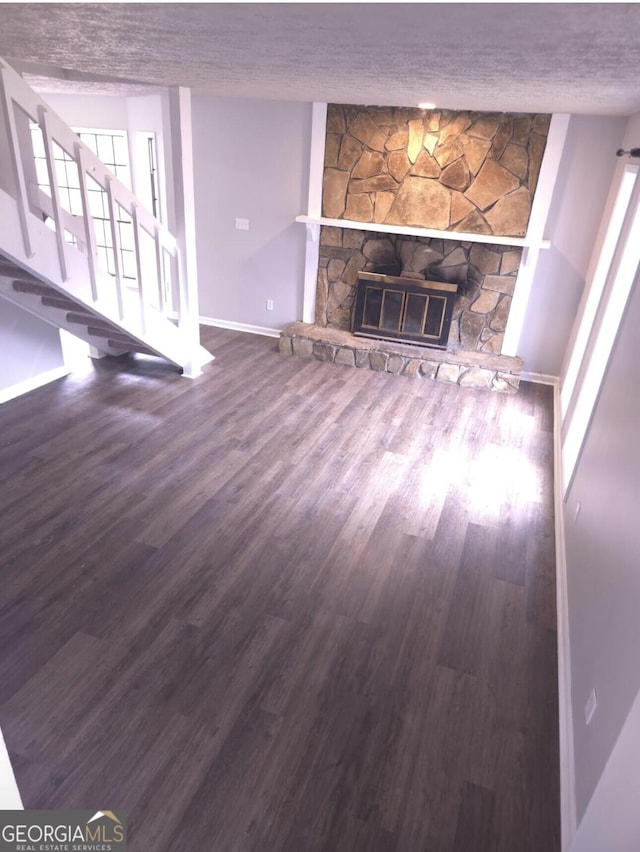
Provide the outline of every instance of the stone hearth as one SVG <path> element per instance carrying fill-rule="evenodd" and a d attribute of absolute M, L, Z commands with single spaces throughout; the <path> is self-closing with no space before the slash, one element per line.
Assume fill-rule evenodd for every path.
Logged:
<path fill-rule="evenodd" d="M 284 328 L 280 336 L 279 347 L 281 354 L 323 361 L 345 366 L 367 369 L 415 378 L 423 378 L 465 386 L 507 393 L 515 393 L 519 387 L 522 362 L 520 358 L 465 351 L 445 351 L 409 344 L 387 342 L 357 337 L 347 331 L 299 322 L 295 322 Z"/>

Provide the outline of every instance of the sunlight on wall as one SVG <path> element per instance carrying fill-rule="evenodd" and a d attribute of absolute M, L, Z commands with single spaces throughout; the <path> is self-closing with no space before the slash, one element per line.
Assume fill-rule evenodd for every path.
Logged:
<path fill-rule="evenodd" d="M 60 329 L 60 338 L 65 366 L 73 372 L 84 371 L 91 369 L 91 363 L 89 359 L 90 353 L 90 345 L 84 341 L 64 329 Z"/>

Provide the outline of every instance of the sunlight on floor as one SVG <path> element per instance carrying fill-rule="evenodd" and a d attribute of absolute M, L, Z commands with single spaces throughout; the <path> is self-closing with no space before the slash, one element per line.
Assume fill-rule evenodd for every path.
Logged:
<path fill-rule="evenodd" d="M 435 452 L 431 461 L 422 469 L 417 496 L 421 507 L 427 508 L 435 501 L 443 502 L 447 494 L 455 491 L 464 496 L 469 511 L 475 516 L 479 515 L 486 521 L 497 518 L 504 505 L 524 505 L 541 500 L 543 485 L 541 468 L 525 456 L 521 447 L 509 447 L 487 444 L 478 451 L 475 459 L 462 452 L 453 464 L 449 454 Z"/>

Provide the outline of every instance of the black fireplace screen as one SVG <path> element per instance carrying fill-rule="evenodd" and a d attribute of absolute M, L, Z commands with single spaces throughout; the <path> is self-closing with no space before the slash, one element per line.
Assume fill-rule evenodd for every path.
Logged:
<path fill-rule="evenodd" d="M 446 349 L 453 307 L 458 288 L 456 284 L 428 281 L 364 272 L 359 274 L 353 317 L 352 328 L 354 334 L 361 336 L 421 343 L 423 345 Z"/>

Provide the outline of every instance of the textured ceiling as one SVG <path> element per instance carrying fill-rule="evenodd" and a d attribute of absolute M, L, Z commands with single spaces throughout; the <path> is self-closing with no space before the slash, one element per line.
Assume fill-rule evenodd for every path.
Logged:
<path fill-rule="evenodd" d="M 626 115 L 640 111 L 640 6 L 633 3 L 493 3 L 232 3 L 60 4 L 1 3 L 0 8 L 0 55 L 39 77 L 39 87 L 45 87 L 44 75 L 54 75 L 45 86 L 58 91 L 142 92 L 150 86 L 183 85 L 192 87 L 195 93 L 219 96 L 387 105 L 412 105 L 428 100 L 443 108 L 535 112 L 561 112 Z"/>

